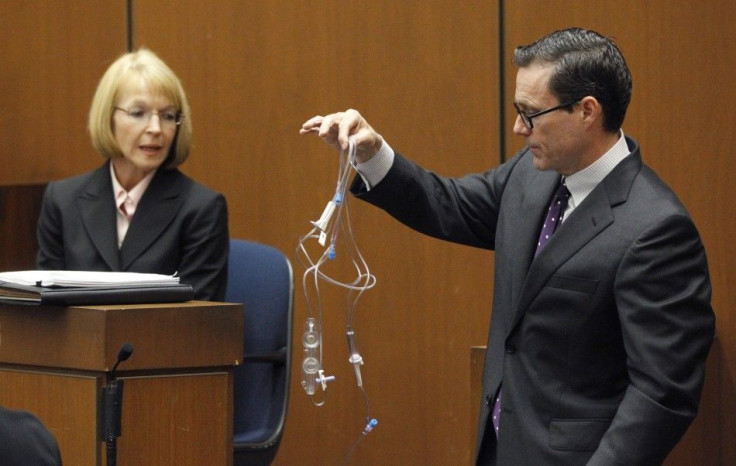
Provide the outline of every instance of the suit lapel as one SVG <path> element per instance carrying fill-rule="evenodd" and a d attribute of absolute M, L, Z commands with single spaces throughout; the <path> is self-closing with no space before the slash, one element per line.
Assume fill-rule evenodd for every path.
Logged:
<path fill-rule="evenodd" d="M 514 258 L 512 270 L 513 277 L 511 281 L 512 291 L 512 309 L 518 309 L 524 286 L 528 276 L 538 240 L 539 230 L 546 214 L 549 203 L 560 177 L 556 172 L 543 172 L 533 168 L 535 174 L 530 184 L 536 188 L 525 192 L 520 206 L 517 211 L 521 213 L 516 219 L 516 226 L 512 229 L 515 233 L 511 242 L 512 250 L 510 257 Z M 507 328 L 511 329 L 515 322 L 507 322 Z"/>
<path fill-rule="evenodd" d="M 632 183 L 641 166 L 641 160 L 638 149 L 623 161 L 601 182 L 571 214 L 558 229 L 547 245 L 531 263 L 522 286 L 511 329 L 517 325 L 532 302 L 559 267 L 605 229 L 614 222 L 613 207 L 626 201 Z"/>
<path fill-rule="evenodd" d="M 94 172 L 87 185 L 76 201 L 84 227 L 94 246 L 109 268 L 114 271 L 119 269 L 119 263 L 117 243 L 116 213 L 108 162 Z"/>
<path fill-rule="evenodd" d="M 121 270 L 126 271 L 136 259 L 150 247 L 175 218 L 184 200 L 183 189 L 183 178 L 178 171 L 161 169 L 157 172 L 148 188 L 144 194 L 133 218 L 120 251 L 120 260 Z"/>

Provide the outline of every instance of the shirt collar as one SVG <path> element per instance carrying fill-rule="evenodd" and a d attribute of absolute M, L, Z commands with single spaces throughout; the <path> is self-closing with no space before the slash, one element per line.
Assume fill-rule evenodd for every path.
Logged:
<path fill-rule="evenodd" d="M 130 191 L 126 191 L 119 182 L 116 176 L 112 162 L 110 165 L 110 170 L 113 190 L 116 206 L 120 206 L 124 201 L 129 200 L 133 203 L 134 206 L 137 206 L 146 190 L 150 184 L 157 170 L 154 170 L 149 173 L 135 186 Z"/>
<path fill-rule="evenodd" d="M 579 205 L 608 174 L 626 157 L 630 154 L 628 146 L 625 139 L 623 131 L 620 130 L 618 141 L 602 156 L 589 166 L 582 170 L 566 177 L 565 182 L 571 194 L 572 207 Z"/>

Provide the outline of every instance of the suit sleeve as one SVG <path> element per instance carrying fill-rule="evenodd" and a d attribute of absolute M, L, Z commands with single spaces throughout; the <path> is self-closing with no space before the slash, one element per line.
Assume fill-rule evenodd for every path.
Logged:
<path fill-rule="evenodd" d="M 359 198 L 379 207 L 410 228 L 433 237 L 465 245 L 493 250 L 497 219 L 503 188 L 518 158 L 487 172 L 472 174 L 459 178 L 442 177 L 426 170 L 395 152 L 394 164 L 380 183 L 368 190 L 360 176 L 356 177 L 350 191 Z"/>
<path fill-rule="evenodd" d="M 224 300 L 226 287 L 229 246 L 229 234 L 227 205 L 224 196 L 216 193 L 207 203 L 202 205 L 191 223 L 182 234 L 182 254 L 178 271 L 181 278 L 182 283 L 191 283 L 194 289 L 195 299 L 201 300 L 218 301 Z"/>
<path fill-rule="evenodd" d="M 55 194 L 55 190 L 56 184 L 52 182 L 48 184 L 43 197 L 42 204 L 37 226 L 37 237 L 39 248 L 37 252 L 36 262 L 38 269 L 53 270 L 61 270 L 66 269 L 66 262 L 64 256 L 62 227 L 62 222 L 63 212 L 57 201 Z"/>
<path fill-rule="evenodd" d="M 710 303 L 711 291 L 705 252 L 694 224 L 685 214 L 666 217 L 643 233 L 625 256 L 616 277 L 615 293 L 627 356 L 627 364 L 630 382 L 611 425 L 588 465 L 648 465 L 661 464 L 695 418 L 704 380 L 706 359 L 714 336 L 714 318 Z"/>

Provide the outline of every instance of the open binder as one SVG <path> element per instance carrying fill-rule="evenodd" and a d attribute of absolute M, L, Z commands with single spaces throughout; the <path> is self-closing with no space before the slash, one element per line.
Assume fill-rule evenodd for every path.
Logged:
<path fill-rule="evenodd" d="M 11 304 L 45 305 L 62 306 L 179 302 L 190 301 L 194 296 L 193 288 L 189 285 L 179 283 L 179 278 L 162 275 L 120 272 L 30 271 L 0 273 L 0 302 Z"/>

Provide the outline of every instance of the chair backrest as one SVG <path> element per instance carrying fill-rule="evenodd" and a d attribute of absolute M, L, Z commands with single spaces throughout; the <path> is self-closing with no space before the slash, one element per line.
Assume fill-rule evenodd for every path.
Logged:
<path fill-rule="evenodd" d="M 226 302 L 244 303 L 245 331 L 243 364 L 237 367 L 234 374 L 234 436 L 235 464 L 269 464 L 275 455 L 282 436 L 288 404 L 291 366 L 293 298 L 293 271 L 288 258 L 276 248 L 246 240 L 232 239 L 230 245 Z"/>

